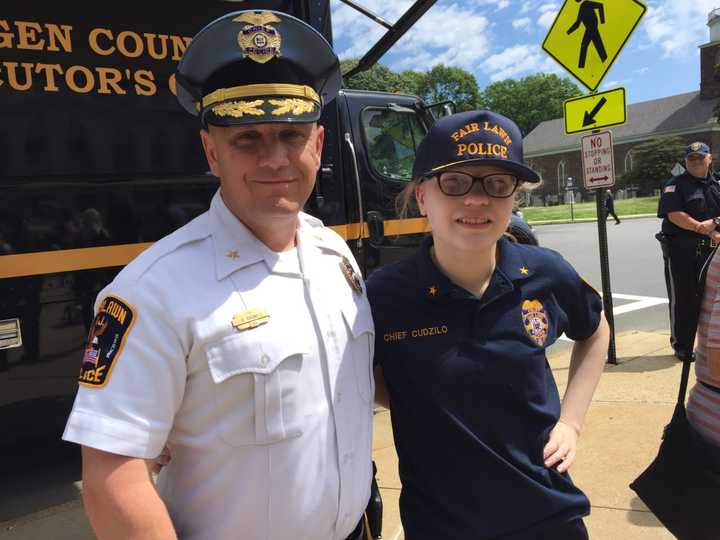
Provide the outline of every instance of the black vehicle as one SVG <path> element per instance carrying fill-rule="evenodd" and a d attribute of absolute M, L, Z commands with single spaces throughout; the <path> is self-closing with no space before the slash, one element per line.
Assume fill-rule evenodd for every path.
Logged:
<path fill-rule="evenodd" d="M 233 9 L 273 9 L 289 13 L 312 24 L 332 43 L 329 1 L 294 0 L 182 3 L 164 1 L 108 3 L 94 5 L 5 0 L 0 18 L 0 189 L 0 444 L 62 430 L 77 389 L 77 376 L 96 294 L 133 258 L 152 243 L 205 211 L 219 183 L 209 174 L 199 140 L 197 120 L 181 109 L 174 95 L 174 69 L 192 35 L 208 21 Z M 344 89 L 325 109 L 321 122 L 327 129 L 321 169 L 307 209 L 345 237 L 365 272 L 402 257 L 417 246 L 428 225 L 421 219 L 397 219 L 393 200 L 408 182 L 416 147 L 442 107 L 429 107 L 414 96 Z M 369 68 L 435 1 L 418 0 L 361 61 L 357 69 Z"/>

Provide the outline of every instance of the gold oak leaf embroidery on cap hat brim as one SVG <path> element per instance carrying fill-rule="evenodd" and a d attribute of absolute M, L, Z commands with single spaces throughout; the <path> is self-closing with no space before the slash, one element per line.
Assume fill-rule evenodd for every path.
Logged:
<path fill-rule="evenodd" d="M 212 108 L 212 112 L 217 116 L 223 117 L 228 116 L 239 118 L 245 115 L 261 116 L 265 114 L 264 110 L 257 108 L 264 104 L 264 100 L 256 100 L 252 101 L 233 101 L 220 104 Z"/>
<path fill-rule="evenodd" d="M 272 111 L 272 115 L 278 116 L 286 114 L 290 112 L 292 115 L 297 116 L 307 113 L 313 112 L 315 109 L 315 103 L 297 98 L 287 98 L 289 99 L 277 100 L 269 100 L 270 104 L 278 107 Z"/>

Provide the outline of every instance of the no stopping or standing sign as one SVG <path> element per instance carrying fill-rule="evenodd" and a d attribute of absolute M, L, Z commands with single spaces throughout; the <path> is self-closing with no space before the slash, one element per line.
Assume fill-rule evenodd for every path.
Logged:
<path fill-rule="evenodd" d="M 586 189 L 595 189 L 611 187 L 615 185 L 615 177 L 612 135 L 610 131 L 604 131 L 595 133 L 582 137 L 582 149 L 581 153 L 584 185 Z"/>

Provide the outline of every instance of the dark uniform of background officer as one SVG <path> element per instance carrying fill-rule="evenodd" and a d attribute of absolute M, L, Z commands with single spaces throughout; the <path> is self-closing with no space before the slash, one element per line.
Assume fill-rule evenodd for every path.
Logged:
<path fill-rule="evenodd" d="M 716 229 L 720 220 L 720 186 L 711 169 L 712 157 L 708 145 L 696 141 L 686 149 L 686 172 L 671 179 L 663 188 L 659 203 L 658 217 L 663 219 L 661 232 L 657 237 L 661 241 L 665 270 L 665 276 L 668 293 L 671 325 L 671 343 L 678 358 L 692 357 L 699 313 L 702 288 L 701 278 L 703 268 L 711 252 L 712 246 L 720 237 Z"/>

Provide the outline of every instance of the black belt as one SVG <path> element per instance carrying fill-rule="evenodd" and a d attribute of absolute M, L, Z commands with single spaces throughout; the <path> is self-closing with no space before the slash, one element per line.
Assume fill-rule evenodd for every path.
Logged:
<path fill-rule="evenodd" d="M 714 386 L 699 380 L 698 381 L 699 383 L 708 389 L 716 393 L 719 393 L 720 395 L 720 388 Z"/>

